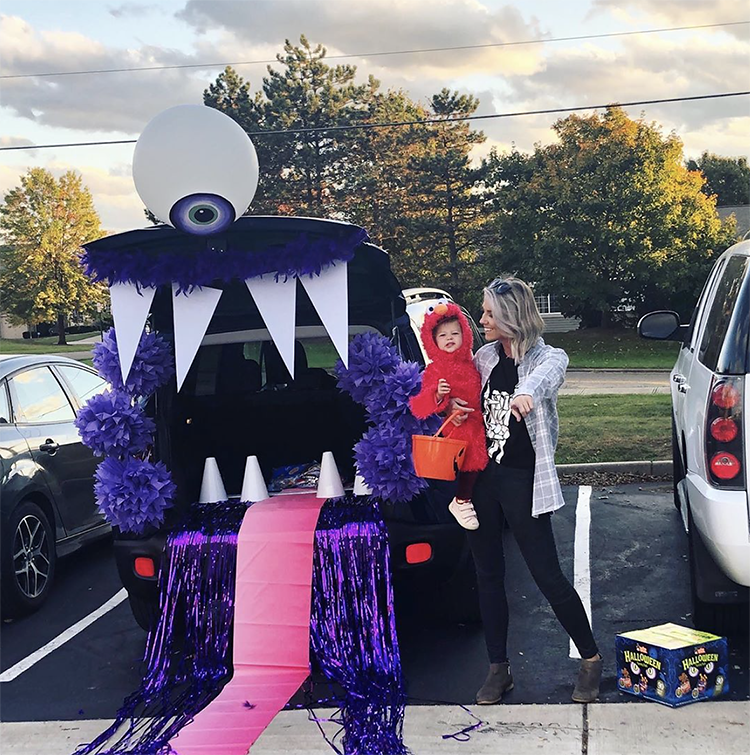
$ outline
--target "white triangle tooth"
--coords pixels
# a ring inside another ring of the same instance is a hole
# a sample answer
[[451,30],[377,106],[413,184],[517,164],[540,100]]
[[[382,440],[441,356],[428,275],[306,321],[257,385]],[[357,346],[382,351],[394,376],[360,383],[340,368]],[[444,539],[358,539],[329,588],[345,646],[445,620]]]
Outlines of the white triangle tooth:
[[251,502],[256,503],[268,499],[269,495],[258,461],[257,456],[247,456],[246,463],[240,500],[247,503]]
[[347,262],[340,262],[331,266],[318,276],[301,276],[300,279],[345,366],[348,367],[348,303]]
[[293,379],[294,375],[296,292],[296,278],[292,277],[277,282],[273,273],[254,278],[246,279],[245,283],[255,302],[284,363]]
[[152,287],[138,286],[132,283],[115,283],[110,286],[111,309],[114,322],[122,379],[124,384],[130,371],[144,328],[156,289]]
[[213,457],[208,457],[205,461],[201,487],[199,498],[199,503],[218,503],[228,500],[225,488],[218,466],[216,459]]
[[173,283],[173,317],[177,390],[179,391],[186,377],[202,341],[222,293],[222,290],[208,287],[198,288],[188,293],[178,293],[178,284]]
[[316,494],[316,498],[336,498],[344,495],[344,489],[332,451],[327,451],[323,453],[321,464],[321,469]]

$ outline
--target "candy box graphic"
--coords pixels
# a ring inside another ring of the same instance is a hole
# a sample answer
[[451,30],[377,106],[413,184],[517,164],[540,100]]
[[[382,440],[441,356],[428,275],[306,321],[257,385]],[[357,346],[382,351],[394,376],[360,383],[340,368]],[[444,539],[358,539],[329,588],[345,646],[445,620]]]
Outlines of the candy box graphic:
[[620,691],[675,707],[701,700],[712,699],[728,692],[728,650],[726,638],[669,623],[649,628],[616,635],[615,644],[617,668],[617,686]]

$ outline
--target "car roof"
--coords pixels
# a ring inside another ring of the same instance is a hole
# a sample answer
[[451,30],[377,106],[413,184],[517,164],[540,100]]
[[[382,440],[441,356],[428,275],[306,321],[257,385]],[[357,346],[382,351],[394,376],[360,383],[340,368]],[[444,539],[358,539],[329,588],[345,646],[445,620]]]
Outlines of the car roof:
[[723,254],[725,256],[741,255],[746,256],[750,256],[750,240],[744,240],[738,242],[732,246],[727,249]]
[[3,378],[12,373],[18,370],[26,367],[50,364],[75,365],[90,370],[89,366],[68,357],[52,354],[26,355],[0,354],[0,378]]
[[453,302],[453,297],[447,292],[441,289],[430,287],[420,287],[416,288],[406,288],[402,292],[407,304],[411,304],[421,301],[430,300],[434,300],[442,298],[446,298]]

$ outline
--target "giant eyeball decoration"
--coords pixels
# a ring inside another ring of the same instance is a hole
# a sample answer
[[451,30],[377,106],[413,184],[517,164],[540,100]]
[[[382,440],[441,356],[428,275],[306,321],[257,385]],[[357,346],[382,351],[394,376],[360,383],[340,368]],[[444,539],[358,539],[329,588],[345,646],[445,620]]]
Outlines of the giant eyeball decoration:
[[146,206],[156,217],[182,231],[196,235],[211,235],[223,231],[245,212],[256,191],[259,173],[257,156],[251,140],[238,124],[228,116],[210,107],[198,105],[181,105],[161,112],[147,124],[136,144],[133,161],[133,176],[137,192]]

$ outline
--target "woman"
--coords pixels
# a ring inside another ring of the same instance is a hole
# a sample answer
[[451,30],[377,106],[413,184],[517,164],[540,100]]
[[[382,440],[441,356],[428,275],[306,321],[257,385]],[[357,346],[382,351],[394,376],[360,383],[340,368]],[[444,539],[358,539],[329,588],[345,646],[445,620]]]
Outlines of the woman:
[[[514,687],[507,651],[508,609],[504,583],[503,527],[507,521],[535,581],[579,651],[582,660],[572,699],[581,703],[594,701],[599,693],[602,663],[582,601],[560,568],[551,522],[551,513],[565,505],[553,458],[558,435],[557,396],[569,360],[564,351],[546,345],[540,336],[544,327],[530,287],[518,278],[497,279],[485,288],[481,321],[488,344],[477,351],[474,360],[482,380],[482,410],[487,433],[489,464],[480,474],[474,489],[473,502],[481,527],[467,533],[477,571],[480,606],[490,664],[488,676],[477,694],[477,704],[499,703],[504,693]],[[462,409],[464,414],[453,421],[459,424],[471,412],[459,398],[451,401],[451,410]]]

